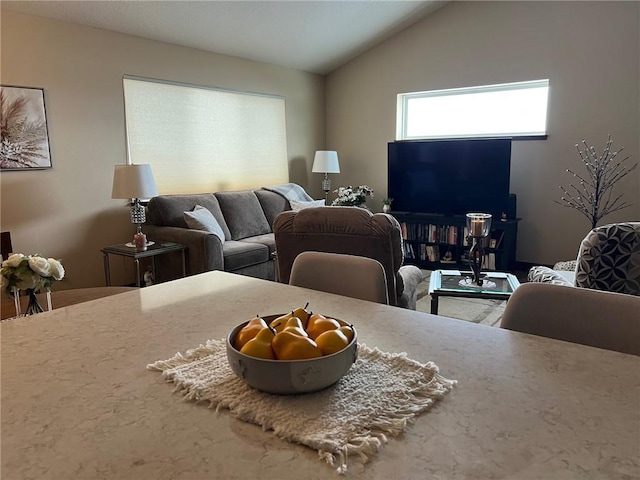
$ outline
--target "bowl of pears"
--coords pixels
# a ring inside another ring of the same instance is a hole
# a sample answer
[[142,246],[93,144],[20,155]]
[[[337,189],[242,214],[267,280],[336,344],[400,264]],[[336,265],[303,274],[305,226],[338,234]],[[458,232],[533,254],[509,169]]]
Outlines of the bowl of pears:
[[262,316],[258,315],[236,326],[228,335],[226,341],[227,358],[232,371],[250,386],[267,393],[276,394],[298,394],[319,391],[335,383],[346,374],[357,358],[357,333],[353,325],[338,319],[309,311],[308,304],[284,314]]

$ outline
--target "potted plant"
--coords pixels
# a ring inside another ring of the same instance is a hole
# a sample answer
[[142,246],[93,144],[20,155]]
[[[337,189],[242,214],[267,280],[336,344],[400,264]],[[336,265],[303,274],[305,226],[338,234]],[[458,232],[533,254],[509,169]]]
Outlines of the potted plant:
[[391,210],[391,205],[393,201],[393,198],[384,198],[383,200],[382,198],[383,208],[383,212],[385,213],[389,213]]

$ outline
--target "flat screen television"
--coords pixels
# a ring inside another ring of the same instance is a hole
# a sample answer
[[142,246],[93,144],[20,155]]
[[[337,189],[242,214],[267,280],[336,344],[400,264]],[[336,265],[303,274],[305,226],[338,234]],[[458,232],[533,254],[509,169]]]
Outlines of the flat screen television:
[[463,215],[469,212],[480,212],[491,213],[496,218],[500,218],[501,213],[507,210],[510,179],[511,139],[471,139],[463,140],[402,141],[388,143],[388,196],[393,199],[392,210],[400,212],[439,214],[450,216]]

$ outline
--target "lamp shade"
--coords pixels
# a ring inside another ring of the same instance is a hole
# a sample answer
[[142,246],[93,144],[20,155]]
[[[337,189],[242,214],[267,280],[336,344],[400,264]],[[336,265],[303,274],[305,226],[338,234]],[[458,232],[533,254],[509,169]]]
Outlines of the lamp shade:
[[336,151],[316,151],[312,168],[312,173],[340,173],[339,163],[338,156]]
[[140,198],[144,199],[153,197],[158,195],[158,192],[151,168],[150,164],[115,165],[112,193],[112,198],[117,199],[121,199]]

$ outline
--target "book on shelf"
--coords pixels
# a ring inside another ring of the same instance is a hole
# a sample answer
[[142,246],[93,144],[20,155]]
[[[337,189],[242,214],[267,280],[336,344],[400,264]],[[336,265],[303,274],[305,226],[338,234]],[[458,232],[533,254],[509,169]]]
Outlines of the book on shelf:
[[491,252],[492,253],[485,254],[483,258],[482,267],[480,268],[490,270],[495,270],[496,268],[495,257],[495,253]]

